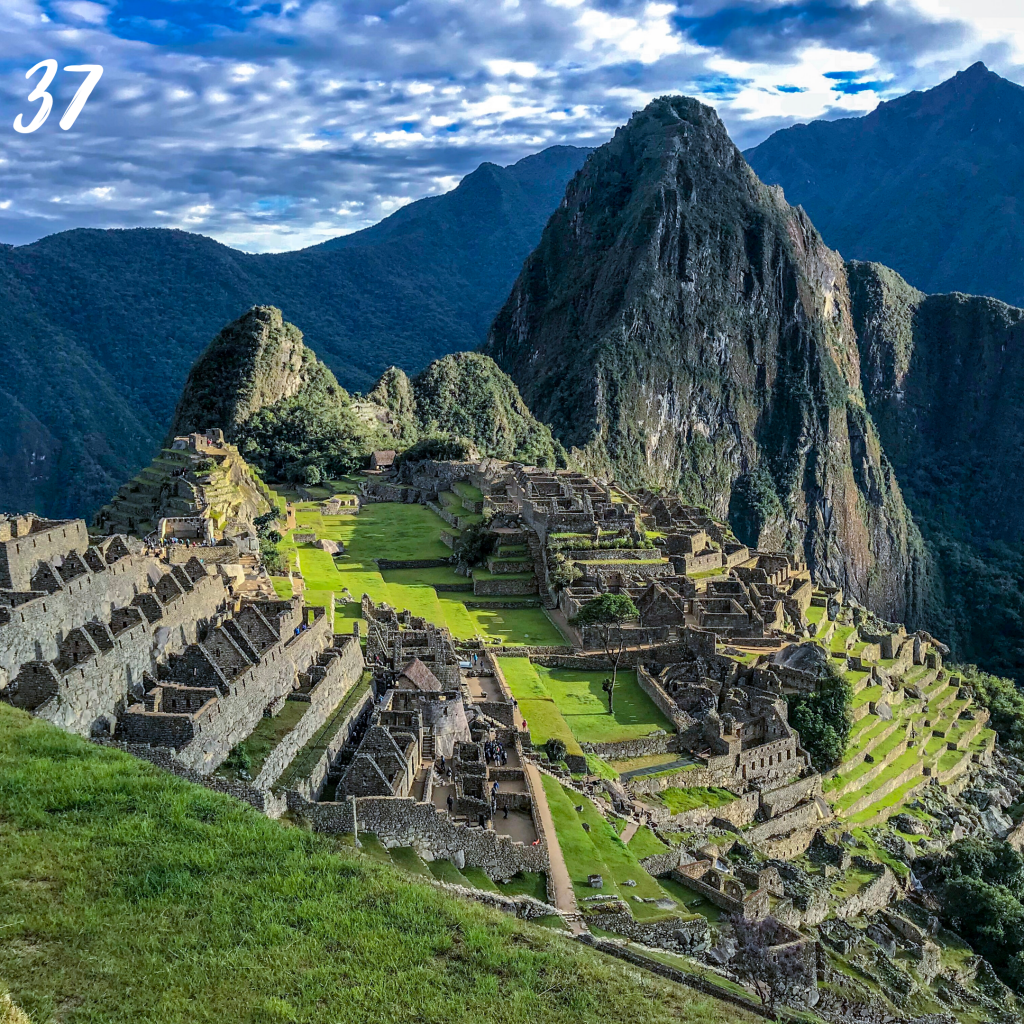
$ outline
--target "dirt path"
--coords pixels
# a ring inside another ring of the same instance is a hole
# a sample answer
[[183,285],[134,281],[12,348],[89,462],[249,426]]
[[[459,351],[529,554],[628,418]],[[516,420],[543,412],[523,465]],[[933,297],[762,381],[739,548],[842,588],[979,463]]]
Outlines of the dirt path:
[[620,836],[621,841],[625,844],[627,844],[637,832],[639,827],[638,823],[634,821],[628,821]]
[[537,801],[537,808],[547,841],[549,862],[549,871],[555,906],[567,916],[567,921],[573,934],[578,935],[588,930],[582,921],[571,880],[558,842],[554,824],[547,801],[540,773],[533,764],[526,762],[523,767],[530,780],[530,784]]

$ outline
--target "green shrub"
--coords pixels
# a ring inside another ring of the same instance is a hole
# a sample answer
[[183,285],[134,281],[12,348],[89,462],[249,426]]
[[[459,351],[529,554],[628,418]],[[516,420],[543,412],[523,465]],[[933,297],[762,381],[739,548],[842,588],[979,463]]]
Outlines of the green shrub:
[[559,738],[552,736],[547,741],[545,745],[545,750],[550,762],[557,763],[564,761],[567,753],[567,748],[565,743]]
[[849,683],[830,660],[815,692],[810,694],[787,695],[790,724],[799,732],[802,746],[810,755],[815,768],[822,772],[836,765],[844,755],[852,726],[853,691]]

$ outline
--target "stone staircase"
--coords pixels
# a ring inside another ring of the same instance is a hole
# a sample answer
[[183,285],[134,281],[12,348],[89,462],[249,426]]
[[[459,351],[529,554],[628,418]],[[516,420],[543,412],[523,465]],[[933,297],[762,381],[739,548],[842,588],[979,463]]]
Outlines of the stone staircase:
[[423,738],[421,749],[421,759],[424,764],[431,765],[434,763],[436,757],[435,738],[432,733],[428,733]]

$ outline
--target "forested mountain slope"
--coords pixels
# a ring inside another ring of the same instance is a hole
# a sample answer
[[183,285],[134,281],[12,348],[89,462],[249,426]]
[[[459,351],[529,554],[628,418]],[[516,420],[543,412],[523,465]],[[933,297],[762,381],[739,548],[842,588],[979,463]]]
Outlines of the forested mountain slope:
[[555,146],[505,169],[485,163],[449,194],[415,202],[373,228],[299,252],[259,255],[241,253],[199,235],[158,229],[68,231],[21,247],[0,246],[0,351],[6,370],[0,385],[0,510],[33,509],[50,515],[89,514],[151,457],[164,435],[191,364],[221,327],[255,304],[274,304],[303,329],[307,340],[345,388],[367,390],[390,364],[415,373],[439,356],[478,345],[565,186],[590,151]]
[[867,116],[797,125],[780,131],[744,154],[763,182],[782,185],[789,202],[803,206],[827,243],[848,258],[885,263],[925,292],[962,292],[992,296],[1021,307],[1024,301],[1024,89],[977,63],[939,86],[882,103]]

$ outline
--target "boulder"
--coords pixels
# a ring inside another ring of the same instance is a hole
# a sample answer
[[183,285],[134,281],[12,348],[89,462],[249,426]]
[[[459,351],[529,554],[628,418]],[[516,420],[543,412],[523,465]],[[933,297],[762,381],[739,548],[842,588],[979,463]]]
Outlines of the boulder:
[[982,823],[988,831],[1000,838],[1005,838],[1013,829],[1013,823],[1010,818],[1001,813],[999,809],[993,806],[988,806],[981,814]]
[[321,539],[316,542],[315,546],[320,549],[332,555],[335,555],[344,553],[344,546],[342,542],[326,539]]

